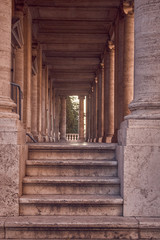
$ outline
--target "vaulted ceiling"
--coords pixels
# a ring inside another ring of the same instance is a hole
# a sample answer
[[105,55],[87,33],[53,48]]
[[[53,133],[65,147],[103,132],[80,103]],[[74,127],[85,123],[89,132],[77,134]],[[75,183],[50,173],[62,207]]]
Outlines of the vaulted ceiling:
[[33,20],[33,33],[34,39],[42,44],[43,54],[43,63],[49,65],[49,76],[53,81],[55,88],[79,94],[81,92],[87,94],[91,87],[92,82],[93,82],[102,57],[109,34],[117,15],[120,4],[120,0],[27,0],[27,3],[30,7]]

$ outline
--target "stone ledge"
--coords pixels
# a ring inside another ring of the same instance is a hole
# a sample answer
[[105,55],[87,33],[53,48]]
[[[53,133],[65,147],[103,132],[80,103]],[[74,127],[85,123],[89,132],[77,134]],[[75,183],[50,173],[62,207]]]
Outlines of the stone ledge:
[[33,144],[29,144],[29,150],[63,150],[82,150],[115,150],[117,145],[117,144],[112,143],[114,144],[98,143],[65,143],[37,143]]
[[119,165],[118,164],[117,161],[113,160],[94,160],[86,159],[79,160],[81,159],[75,160],[66,159],[54,160],[50,160],[46,159],[48,160],[27,160],[26,162],[27,166],[112,166],[110,167]]
[[47,177],[41,176],[43,177],[26,177],[23,179],[23,183],[28,183],[45,184],[65,184],[96,184],[94,185],[101,184],[120,184],[120,182],[119,178],[115,177]]
[[38,216],[34,217],[28,216],[30,217],[16,217],[0,218],[0,239],[26,239],[24,240],[31,239],[29,240],[38,239],[55,239],[60,233],[60,239],[75,239],[75,235],[77,240],[84,239],[91,239],[92,233],[95,240],[108,239],[123,239],[127,240],[131,239],[138,240],[147,240],[151,239],[160,240],[160,218],[156,218],[124,217],[118,217],[96,216],[89,216],[91,217],[85,216]]

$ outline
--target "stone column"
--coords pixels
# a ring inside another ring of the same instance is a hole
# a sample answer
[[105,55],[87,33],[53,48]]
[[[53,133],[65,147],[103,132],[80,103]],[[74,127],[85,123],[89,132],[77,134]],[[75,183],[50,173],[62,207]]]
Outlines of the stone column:
[[52,98],[53,96],[52,100],[53,106],[53,111],[52,109],[53,113],[52,124],[52,130],[53,142],[55,142],[55,90],[52,85],[52,92],[53,90]]
[[59,140],[59,121],[60,107],[60,98],[57,94],[55,97],[55,142],[58,142]]
[[131,114],[125,117],[125,121],[121,125],[118,137],[117,157],[119,162],[119,174],[122,184],[122,194],[124,201],[124,205],[123,210],[124,216],[153,216],[157,217],[160,216],[160,186],[159,182],[160,176],[160,159],[159,155],[160,143],[160,78],[159,56],[160,42],[160,29],[157,20],[159,17],[160,1],[135,0],[135,67],[134,98],[132,102],[129,106]]
[[91,93],[90,108],[90,142],[94,141],[93,140],[93,86],[91,89]]
[[[21,88],[22,94],[23,96],[24,90],[24,42],[23,37],[22,38],[21,40],[20,44],[21,43],[20,47],[16,48],[14,52],[15,54],[15,81]],[[23,36],[23,32],[24,30],[23,26],[24,12],[24,8],[23,4],[21,5],[16,5],[16,8],[15,17],[19,18],[21,26],[21,33],[22,35]],[[21,119],[23,122],[23,97],[21,100]],[[19,101],[19,95],[17,100]],[[19,106],[20,105],[16,106],[19,107]],[[19,113],[19,108],[18,111]]]
[[30,12],[28,7],[25,8],[24,21],[24,82],[24,122],[26,129],[26,130],[29,134],[31,131],[31,85],[32,67],[32,20]]
[[53,92],[52,85],[52,81],[50,78],[50,104],[49,117],[50,131],[50,135],[49,133],[50,137],[50,141],[52,142],[53,138],[53,101],[52,103],[53,99]]
[[93,142],[96,142],[97,138],[97,121],[98,111],[97,113],[98,107],[98,76],[97,78],[96,76],[94,85],[93,100]]
[[21,195],[23,171],[24,167],[25,157],[26,152],[25,143],[25,133],[21,123],[18,115],[12,112],[15,105],[10,97],[11,91],[11,84],[10,86],[11,78],[11,29],[12,7],[12,1],[8,0],[3,0],[0,4],[0,195],[0,208],[1,206],[0,216],[19,216],[19,196]]
[[120,10],[115,23],[115,41],[114,39],[115,45],[115,73],[114,96],[114,121],[114,135],[112,139],[112,141],[117,143],[117,134],[120,127],[120,123],[124,120],[123,107],[123,72],[124,66],[123,68],[124,52],[124,17],[121,13]]
[[85,138],[84,140],[84,96],[79,96],[79,138],[80,142],[84,142]]
[[46,137],[45,141],[48,142],[49,142],[49,103],[48,88],[49,83],[48,70],[48,66],[46,66],[45,69],[45,118],[46,126],[45,133]]
[[124,52],[123,78],[123,116],[127,116],[130,112],[129,108],[128,107],[129,103],[133,100],[133,93],[134,73],[134,18],[133,7],[128,5],[128,1],[126,0],[125,0],[123,4],[123,10],[125,15],[124,20]]
[[104,131],[104,65],[102,62],[99,69],[98,80],[99,78],[98,85],[98,122],[97,120],[98,124],[98,136],[97,140],[98,142],[102,142]]
[[[38,89],[38,72],[34,73],[32,73],[32,81],[31,98],[31,104],[32,102],[31,107],[32,112],[31,125],[31,131],[35,139],[38,140],[38,136],[37,119],[37,109],[38,111],[37,107]],[[34,45],[32,49],[32,56],[37,59],[37,45]]]
[[41,113],[42,124],[41,135],[42,133],[43,142],[45,142],[46,138],[46,113],[45,109],[46,105],[45,101],[46,99],[46,95],[45,97],[46,92],[45,85],[46,81],[45,76],[46,78],[46,72],[45,65],[42,69],[42,85],[41,89],[42,101],[41,107],[42,107],[41,111],[42,115]]
[[106,64],[105,73],[105,88],[104,86],[105,92],[105,119],[104,130],[105,128],[104,135],[104,142],[109,143],[111,144],[114,133],[114,88],[115,70],[115,47],[112,41],[109,41],[108,43],[106,55],[105,60],[105,66]]
[[62,142],[66,142],[66,96],[62,96],[60,97],[61,101],[61,107],[60,122],[60,141]]
[[91,103],[90,105],[91,97],[91,96],[90,93],[87,97],[86,102],[86,141],[89,142],[90,140],[90,125],[91,111],[90,107]]
[[42,95],[41,91],[42,83],[42,49],[40,45],[38,47],[38,59],[37,57],[38,63],[38,105],[37,103],[38,107],[37,121],[38,125],[38,141],[41,142],[42,140],[41,132],[42,122],[41,116],[42,112]]

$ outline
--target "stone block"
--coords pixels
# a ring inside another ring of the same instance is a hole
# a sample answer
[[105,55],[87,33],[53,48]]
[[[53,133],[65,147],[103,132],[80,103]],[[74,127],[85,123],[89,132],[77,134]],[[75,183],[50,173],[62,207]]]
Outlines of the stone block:
[[123,121],[119,135],[119,145],[117,148],[117,156],[119,164],[119,174],[122,184],[121,192],[124,199],[124,206],[123,210],[124,216],[153,216],[158,217],[160,214],[160,170],[160,130],[159,132],[160,120],[132,120]]

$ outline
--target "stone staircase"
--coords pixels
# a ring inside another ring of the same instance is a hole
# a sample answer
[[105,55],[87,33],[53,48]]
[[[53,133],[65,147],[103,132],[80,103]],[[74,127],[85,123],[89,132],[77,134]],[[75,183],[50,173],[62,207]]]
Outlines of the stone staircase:
[[97,144],[88,144],[84,145],[80,144],[70,145],[35,145],[29,147],[29,159],[26,163],[26,175],[23,181],[23,195],[20,199],[20,215],[23,216],[86,216],[122,216],[122,205],[123,201],[119,194],[120,194],[120,183],[117,174],[117,162],[115,158],[115,145]]
[[97,240],[114,240],[118,239],[125,240],[139,240],[160,239],[160,219],[128,217],[122,217],[122,207],[123,201],[120,195],[120,183],[118,178],[117,162],[115,158],[115,144],[75,144],[71,145],[65,144],[61,145],[41,144],[29,144],[29,157],[26,163],[26,175],[23,180],[23,194],[20,200],[20,216],[16,217],[5,217],[0,218],[0,239],[12,239],[31,240],[36,239],[51,240],[68,240],[72,239],[79,240],[81,239],[86,240],[92,239]]

